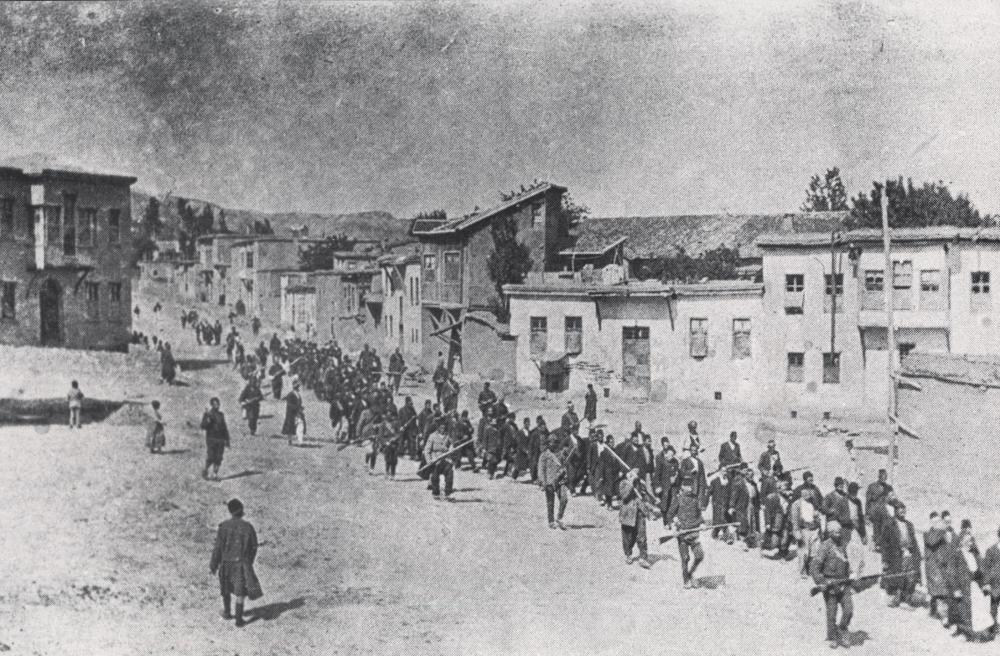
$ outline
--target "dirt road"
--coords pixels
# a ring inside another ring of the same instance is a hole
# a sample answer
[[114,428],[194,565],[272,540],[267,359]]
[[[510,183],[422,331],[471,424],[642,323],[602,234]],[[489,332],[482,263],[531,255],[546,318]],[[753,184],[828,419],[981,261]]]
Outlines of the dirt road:
[[[822,602],[810,597],[793,564],[778,563],[708,540],[703,576],[726,576],[725,587],[682,591],[675,544],[656,545],[661,527],[651,529],[650,542],[656,561],[649,572],[623,563],[617,515],[599,508],[592,498],[571,499],[565,532],[546,527],[544,496],[534,486],[459,471],[455,504],[434,502],[407,459],[395,483],[367,473],[360,448],[295,448],[268,435],[279,431],[282,407],[268,400],[258,437],[249,437],[237,414],[238,379],[227,364],[195,365],[181,375],[186,387],[160,387],[153,365],[113,373],[117,381],[134,398],[161,398],[168,431],[167,456],[150,456],[143,448],[143,431],[136,426],[103,424],[72,432],[64,428],[0,427],[0,494],[6,501],[0,509],[0,645],[14,654],[444,654],[799,654],[824,649]],[[217,583],[207,569],[216,524],[226,518],[224,502],[234,496],[243,499],[262,540],[257,568],[266,596],[252,605],[253,621],[241,631],[220,619]],[[922,610],[887,609],[877,589],[856,596],[857,654],[993,653],[996,645],[968,645],[953,639]],[[234,438],[218,484],[200,480],[204,443],[195,426],[210,395],[221,395]],[[188,335],[172,337],[183,359],[218,360],[221,350],[195,346]],[[325,409],[307,391],[309,432],[322,438]],[[830,486],[818,462],[819,482]]]

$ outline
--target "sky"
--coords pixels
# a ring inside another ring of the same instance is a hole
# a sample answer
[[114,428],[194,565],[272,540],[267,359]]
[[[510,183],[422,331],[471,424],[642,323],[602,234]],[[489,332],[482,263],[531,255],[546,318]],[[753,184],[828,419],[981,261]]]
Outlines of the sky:
[[852,196],[885,176],[946,182],[985,212],[1000,212],[1000,2],[676,2],[354,3],[184,2],[82,3],[4,3],[0,8],[0,157],[10,163],[57,164],[138,176],[138,188],[214,201],[226,206],[274,211],[346,212],[382,209],[402,218],[439,207],[456,216],[497,202],[499,194],[536,179],[561,183],[596,216],[797,211],[811,175],[837,165]]

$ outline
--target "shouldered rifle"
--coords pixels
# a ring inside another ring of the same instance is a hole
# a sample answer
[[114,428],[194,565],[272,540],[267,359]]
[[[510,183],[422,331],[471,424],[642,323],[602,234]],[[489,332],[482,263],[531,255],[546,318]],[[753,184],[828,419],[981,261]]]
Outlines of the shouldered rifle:
[[725,528],[739,526],[739,522],[733,522],[729,523],[702,526],[670,533],[660,537],[659,540],[660,544],[666,543],[673,538],[688,534],[701,532],[718,528]]
[[741,467],[744,463],[741,462],[723,466],[706,475],[706,479],[711,478],[724,472],[737,468]]
[[835,587],[842,586],[864,582],[875,581],[881,579],[888,579],[899,578],[912,575],[916,573],[912,570],[910,571],[893,574],[875,574],[855,578],[835,579],[828,581],[824,584],[814,586],[810,591],[810,595],[814,596],[825,590]]
[[440,456],[429,462],[418,470],[418,474],[426,470],[431,468],[439,462],[470,444],[475,440],[469,439],[450,449]]

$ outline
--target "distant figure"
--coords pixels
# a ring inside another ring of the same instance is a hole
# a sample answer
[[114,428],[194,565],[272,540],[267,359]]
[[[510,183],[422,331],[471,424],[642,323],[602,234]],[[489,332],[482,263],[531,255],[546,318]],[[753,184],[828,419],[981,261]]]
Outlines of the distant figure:
[[389,366],[390,382],[393,392],[398,394],[402,376],[406,368],[405,362],[398,346],[389,358]]
[[169,385],[173,385],[176,374],[176,364],[169,343],[163,343],[163,348],[161,352],[161,383],[165,382]]
[[244,510],[243,505],[238,499],[233,499],[226,503],[232,518],[223,522],[219,526],[210,564],[210,571],[213,575],[218,573],[221,595],[223,599],[223,619],[233,619],[231,597],[235,595],[235,618],[237,627],[243,627],[245,623],[243,615],[245,597],[255,600],[264,595],[253,567],[258,547],[257,535],[254,527],[243,519]]
[[282,430],[282,435],[288,436],[289,444],[293,444],[293,438],[295,438],[295,443],[299,445],[303,444],[305,433],[305,421],[303,404],[299,389],[301,384],[296,378],[292,378],[292,391],[285,397],[286,403],[286,412]]
[[258,335],[261,327],[261,321],[258,316],[254,316],[251,321],[251,326],[254,337]]
[[152,414],[151,419],[147,428],[147,447],[152,454],[162,453],[162,450],[165,445],[165,432],[164,425],[160,411],[160,402],[154,399],[151,403]]
[[260,405],[263,398],[263,394],[260,388],[259,381],[255,374],[251,374],[248,378],[246,384],[239,397],[251,436],[255,436],[260,412]]
[[202,474],[203,479],[208,480],[210,466],[213,470],[213,479],[218,481],[218,472],[222,462],[225,448],[230,446],[230,438],[224,415],[220,410],[221,401],[214,396],[210,401],[210,409],[203,414],[201,428],[206,432],[206,459]]
[[592,427],[597,418],[597,404],[598,398],[592,384],[587,384],[587,392],[585,396],[585,403],[584,418]]
[[79,387],[78,381],[74,380],[71,383],[71,389],[68,394],[69,416],[69,427],[72,428],[82,428],[81,417],[83,394]]

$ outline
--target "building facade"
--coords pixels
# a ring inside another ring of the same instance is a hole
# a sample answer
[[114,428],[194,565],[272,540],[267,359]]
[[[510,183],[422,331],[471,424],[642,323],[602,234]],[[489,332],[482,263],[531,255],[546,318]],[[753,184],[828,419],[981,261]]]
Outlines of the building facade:
[[55,346],[117,350],[127,350],[131,329],[131,274],[134,266],[131,233],[131,187],[136,178],[47,169],[31,174],[15,168],[1,168],[0,173],[0,307],[0,342],[9,344]]
[[516,379],[519,384],[548,391],[580,393],[589,384],[612,393],[632,396],[683,399],[693,402],[722,401],[752,406],[758,402],[755,381],[761,356],[759,321],[762,305],[762,285],[739,281],[725,281],[691,285],[667,285],[657,282],[630,282],[612,285],[553,280],[546,284],[505,286],[510,300],[510,332],[516,339]]
[[248,239],[245,235],[227,233],[221,234],[203,235],[197,239],[196,244],[198,259],[198,264],[196,268],[196,279],[195,296],[198,301],[226,307],[228,300],[228,276],[231,265],[231,249],[234,244]]
[[281,320],[281,274],[300,269],[300,249],[322,240],[312,239],[286,238],[268,236],[258,236],[234,241],[229,247],[230,267],[226,277],[225,296],[237,315],[256,316],[267,323],[278,324]]
[[421,259],[419,253],[400,255],[388,255],[379,259],[383,297],[383,347],[386,353],[399,348],[407,362],[418,362],[422,356],[421,270]]

